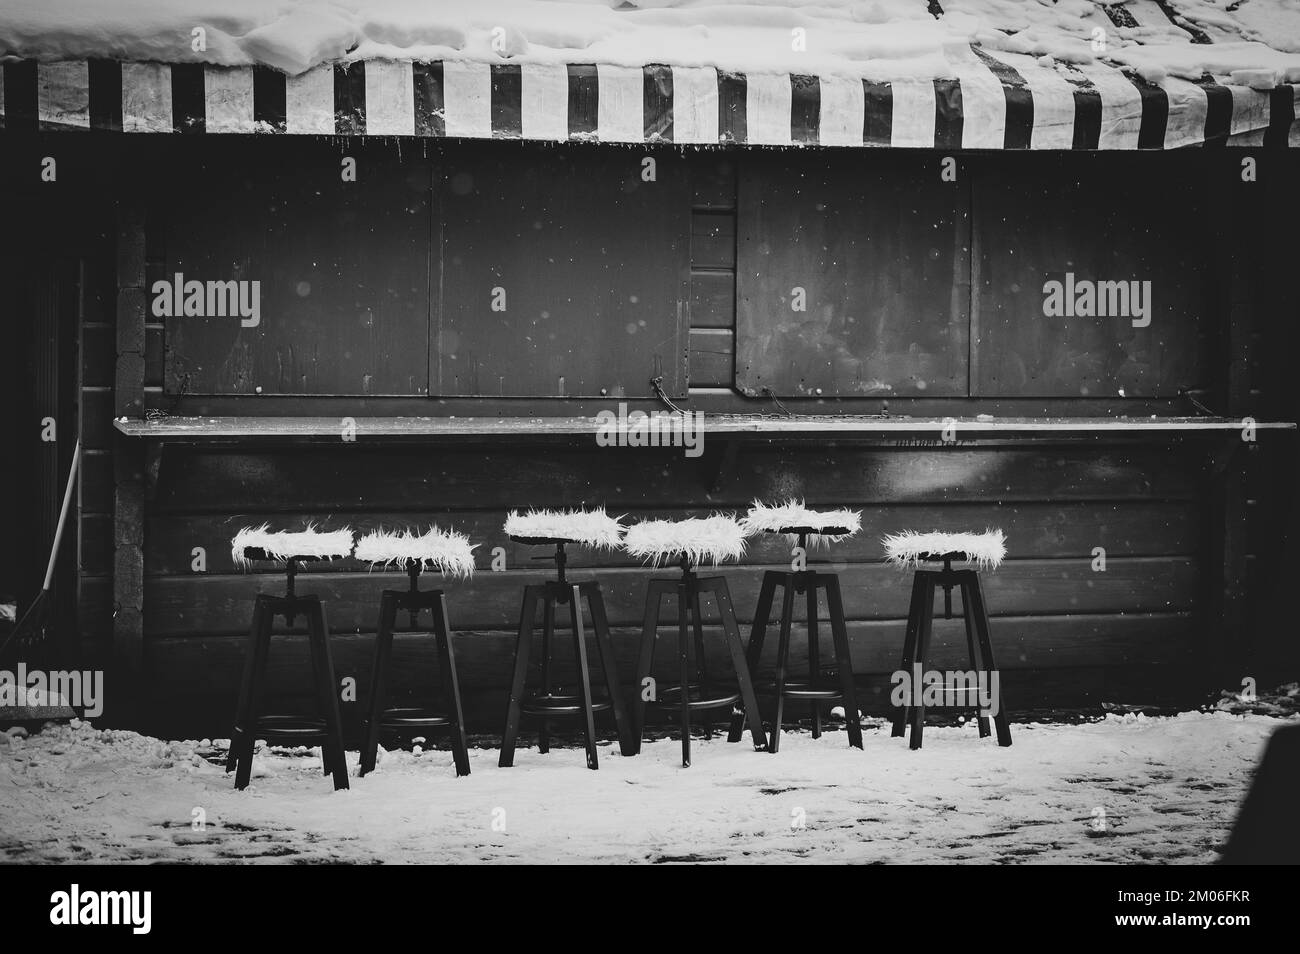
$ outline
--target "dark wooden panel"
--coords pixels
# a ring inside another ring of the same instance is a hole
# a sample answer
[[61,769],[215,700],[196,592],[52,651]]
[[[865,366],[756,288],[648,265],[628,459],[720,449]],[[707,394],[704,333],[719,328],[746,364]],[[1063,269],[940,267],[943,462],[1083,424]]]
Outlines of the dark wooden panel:
[[113,559],[113,514],[83,514],[81,521],[81,534],[80,551],[81,573],[88,575],[108,575],[112,573]]
[[692,329],[690,334],[691,359],[689,380],[692,387],[731,386],[734,376],[735,333],[727,329]]
[[112,387],[113,377],[116,360],[116,339],[113,326],[108,324],[83,325],[81,336],[81,383],[83,387]]
[[[1120,612],[1171,612],[1189,609],[1195,600],[1197,583],[1194,562],[1187,558],[1124,558],[1109,561],[1106,572],[1093,572],[1089,560],[1033,560],[1009,562],[985,580],[988,608],[995,615]],[[149,635],[232,634],[247,630],[254,594],[282,592],[283,577],[269,572],[234,576],[220,575],[154,578],[147,587],[145,623]],[[517,625],[521,587],[542,577],[543,570],[533,569],[478,573],[471,581],[447,585],[452,623],[459,627],[508,630]],[[315,572],[299,577],[299,592],[318,594],[327,601],[331,630],[340,633],[373,631],[380,590],[405,586],[403,573]],[[857,619],[898,619],[907,615],[911,579],[887,564],[849,564],[840,571],[847,617]],[[612,625],[631,625],[641,620],[647,580],[654,574],[643,568],[605,568],[594,572],[602,585]],[[718,572],[727,578],[740,620],[750,619],[761,582],[760,568],[725,567]]]
[[492,509],[603,504],[615,508],[675,506],[694,498],[709,506],[746,507],[753,499],[801,496],[818,505],[888,501],[932,504],[965,501],[1053,501],[1067,499],[1192,498],[1198,489],[1190,458],[1160,447],[927,448],[742,450],[717,491],[708,492],[714,478],[701,462],[711,454],[706,430],[705,458],[690,460],[677,449],[618,448],[547,452],[494,448],[436,455],[414,448],[338,446],[281,452],[208,452],[179,447],[169,450],[154,504],[156,512],[264,513],[302,510],[305,486],[311,488],[310,507],[320,514],[465,507]]
[[146,328],[145,339],[145,383],[147,387],[164,387],[165,378],[164,329],[160,326],[150,326]]
[[[997,620],[993,636],[1006,699],[1013,710],[1099,705],[1101,701],[1157,703],[1166,701],[1160,690],[1200,691],[1190,673],[1190,646],[1185,633],[1194,622],[1182,614],[1112,616],[1009,617]],[[151,685],[158,688],[153,708],[166,732],[188,732],[190,737],[228,735],[246,642],[240,637],[153,638],[145,646]],[[499,733],[515,638],[509,633],[461,631],[456,634],[457,661],[467,719],[474,732]],[[878,716],[888,713],[889,674],[897,667],[903,633],[901,621],[851,622],[849,636],[863,712]],[[430,637],[413,633],[398,635],[390,678],[394,704],[428,703],[438,675]],[[310,657],[303,636],[277,638],[268,662],[268,686],[272,709],[309,703],[305,689]],[[373,635],[335,635],[331,642],[338,678],[354,677],[360,687],[368,685],[373,653]],[[936,621],[936,666],[966,666],[959,626],[954,622]],[[613,629],[616,664],[626,689],[630,681],[640,632],[633,628]],[[706,628],[706,653],[713,671],[726,671],[716,628]],[[573,667],[568,652],[557,652],[553,674],[560,685],[572,679]],[[796,667],[805,664],[805,628],[795,624],[791,657]],[[343,705],[344,721],[354,732],[361,717],[356,704]],[[654,671],[670,678],[671,654],[660,649]],[[764,675],[770,661],[766,656],[759,672]],[[192,723],[203,712],[207,722]]]
[[113,508],[113,465],[110,451],[83,450],[81,469],[80,491],[81,513],[111,513]]
[[731,212],[696,211],[691,216],[691,264],[696,267],[734,269],[736,261],[736,214]]
[[341,182],[339,154],[333,150],[318,152],[278,167],[265,164],[224,168],[215,159],[194,170],[181,195],[158,214],[165,216],[167,277],[181,272],[187,280],[260,281],[260,325],[242,328],[239,317],[155,317],[167,324],[167,390],[171,393],[409,395],[427,394],[431,231],[430,173],[424,163],[401,165],[389,159],[358,157],[357,182]]
[[[1041,670],[1027,669],[1006,671],[1002,688],[1013,717],[1056,719],[1078,713],[1102,715],[1104,702],[1161,705],[1174,712],[1195,707],[1218,686],[1205,684],[1192,666],[1159,663],[1118,667],[1070,667]],[[157,689],[151,704],[151,717],[141,730],[163,739],[224,738],[230,734],[236,690],[178,695],[163,676],[150,680]],[[501,720],[506,704],[505,688],[467,687],[462,697],[471,746],[494,748],[500,745]],[[864,714],[881,717],[889,715],[890,684],[886,674],[869,674],[858,679],[858,702]],[[301,671],[287,666],[285,687],[267,702],[274,711],[309,710],[313,700],[301,690]],[[342,711],[345,741],[352,750],[360,744],[360,712],[357,704],[344,704]],[[672,712],[651,709],[647,714],[649,737],[672,737]],[[552,724],[552,745],[581,745],[571,722]],[[536,745],[536,726],[526,721],[520,749]],[[786,711],[790,720],[807,719],[806,708],[788,702]],[[612,724],[598,719],[597,732],[602,739],[613,741]],[[160,657],[158,671],[168,675],[179,668],[163,661]],[[886,729],[867,745],[891,743]],[[446,752],[446,738],[434,735],[430,743]],[[415,701],[427,701],[424,690],[402,697]],[[446,754],[447,773],[451,772],[451,756]]]
[[80,392],[81,408],[81,427],[83,446],[88,449],[108,449],[112,447],[114,432],[112,425],[114,413],[114,395],[112,389],[85,389]]
[[84,260],[82,270],[82,296],[81,300],[82,320],[88,324],[106,324],[110,326],[115,322],[116,294],[117,292],[112,258],[106,254]]
[[695,208],[717,210],[734,210],[736,206],[736,161],[732,156],[721,153],[696,153],[690,157],[693,188],[692,204]]
[[[1079,713],[1102,716],[1104,702],[1164,706],[1174,712],[1196,707],[1217,685],[1207,684],[1189,664],[1153,663],[1125,665],[1006,670],[1002,683],[1004,697],[1013,717],[1057,719]],[[237,689],[234,685],[202,692],[188,688],[181,695],[175,676],[195,671],[183,668],[193,657],[174,658],[170,648],[156,660],[150,718],[141,730],[163,739],[224,738],[230,734]],[[468,685],[461,696],[471,745],[494,748],[500,745],[501,722],[506,703],[506,689]],[[274,711],[309,711],[313,700],[302,690],[305,659],[301,657],[274,664],[283,675],[267,704]],[[890,713],[890,677],[882,673],[861,676],[858,680],[858,703],[865,715],[884,717]],[[345,743],[354,750],[360,743],[360,704],[344,704],[342,709]],[[671,736],[673,712],[650,709],[647,714],[648,730],[655,737]],[[552,745],[581,745],[571,722],[552,724]],[[397,700],[429,702],[428,689],[421,687],[399,693]],[[535,745],[536,725],[526,721],[520,742],[521,750]],[[788,720],[806,719],[807,707],[787,702]],[[888,739],[888,728],[867,742],[868,746],[907,743]],[[612,740],[613,730],[608,720],[597,720],[597,734],[603,739]],[[412,675],[436,679],[436,671],[417,667]],[[434,736],[430,741],[445,752],[447,746],[445,736]],[[218,653],[212,650],[194,664],[200,666]],[[223,662],[220,669],[227,672],[232,664]],[[448,774],[452,758],[445,756]]]
[[[1192,650],[1185,635],[1192,622],[1187,616],[1175,614],[1117,616],[1010,617],[998,620],[993,636],[1000,669],[1012,671],[1103,665],[1117,666],[1186,663]],[[171,637],[150,639],[146,650],[152,672],[175,693],[223,692],[235,695],[241,675],[246,640],[237,637]],[[458,675],[465,689],[507,686],[515,640],[511,633],[457,631]],[[854,669],[862,675],[893,672],[898,666],[903,636],[903,620],[852,622],[848,628]],[[437,670],[433,641],[426,633],[399,633],[391,675],[393,691],[400,696],[427,692]],[[295,691],[310,663],[305,637],[289,635],[277,641],[269,658],[268,678],[271,691]],[[367,686],[373,658],[373,634],[333,636],[331,646],[338,678],[353,676]],[[966,666],[964,632],[959,621],[936,620],[934,638],[936,667]],[[632,682],[640,629],[622,627],[612,630],[618,668],[625,686]],[[706,659],[722,668],[728,663],[717,627],[706,627]],[[792,632],[791,655],[796,671],[806,664],[806,626],[797,622]],[[567,647],[555,654],[555,678],[562,683],[576,673]],[[675,657],[665,650],[657,654],[657,670],[668,674]],[[774,647],[763,656],[760,673],[774,662]]]
[[[882,536],[906,529],[963,530],[995,526],[1007,533],[1009,553],[1013,558],[1058,557],[1091,558],[1094,547],[1105,547],[1107,559],[1129,556],[1191,555],[1196,550],[1200,530],[1196,508],[1188,503],[1108,503],[1100,502],[1005,504],[870,506],[863,508],[863,533],[811,554],[812,560],[829,560],[836,564],[883,560]],[[351,528],[360,534],[376,528],[424,527],[433,522],[465,533],[478,547],[475,561],[486,571],[495,548],[503,548],[508,568],[525,568],[544,551],[511,542],[502,531],[506,511],[392,512],[331,516],[318,513],[279,513],[274,519],[275,526],[295,530],[314,520],[320,530]],[[204,548],[207,573],[226,574],[238,571],[230,557],[229,541],[240,528],[265,522],[266,514],[245,513],[234,515],[153,516],[147,523],[146,573],[150,576],[190,574],[195,546]],[[742,563],[764,565],[790,560],[791,548],[782,535],[764,534],[750,539]],[[570,567],[637,566],[640,562],[621,551],[604,552],[575,547],[568,556]],[[629,511],[629,520],[706,516],[710,509],[654,509]]]
[[78,607],[78,626],[84,643],[101,644],[111,644],[113,624],[113,586],[111,577],[83,577],[79,582]]
[[453,395],[534,396],[651,396],[651,378],[663,375],[665,387],[675,395],[685,390],[685,316],[688,305],[689,177],[682,157],[668,153],[657,154],[657,181],[642,182],[640,155],[524,146],[506,151],[479,146],[458,151],[446,167],[441,189],[441,312],[432,347],[436,372],[435,393]]
[[764,154],[747,158],[740,175],[737,340],[737,384],[745,393],[760,393],[768,387],[780,395],[966,395],[969,308],[969,233],[967,192],[963,185],[941,182],[935,158],[921,155],[851,155],[827,152],[813,166],[797,155]]
[[733,272],[693,272],[691,276],[691,324],[693,328],[722,328],[735,329],[735,277]]
[[[1118,162],[1060,160],[1058,177],[1041,173],[1030,180],[1012,170],[988,168],[975,178],[975,291],[972,385],[974,395],[1164,397],[1207,384],[1207,334],[1218,318],[1202,183],[1170,177],[1154,166]],[[1123,316],[1047,316],[1047,282],[1067,282],[1067,273],[1074,276],[1075,300],[1096,282],[1150,282],[1151,311],[1147,328],[1133,325],[1146,319]]]

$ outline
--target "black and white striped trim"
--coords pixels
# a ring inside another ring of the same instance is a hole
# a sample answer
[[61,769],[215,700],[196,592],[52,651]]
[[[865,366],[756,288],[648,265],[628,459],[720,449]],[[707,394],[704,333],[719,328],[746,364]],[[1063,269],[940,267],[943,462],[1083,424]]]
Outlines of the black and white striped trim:
[[734,74],[707,68],[649,65],[639,68],[586,64],[561,65],[375,60],[325,65],[291,78],[268,68],[102,61],[7,62],[0,71],[0,128],[105,130],[142,132],[416,136],[636,143],[861,146],[1008,149],[1159,149],[1201,144],[1300,145],[1296,85],[1262,91],[1205,80],[1195,83],[1172,79],[1159,87],[1100,63],[1076,67],[1047,68],[1032,56],[973,48],[953,79],[880,81],[795,74]]

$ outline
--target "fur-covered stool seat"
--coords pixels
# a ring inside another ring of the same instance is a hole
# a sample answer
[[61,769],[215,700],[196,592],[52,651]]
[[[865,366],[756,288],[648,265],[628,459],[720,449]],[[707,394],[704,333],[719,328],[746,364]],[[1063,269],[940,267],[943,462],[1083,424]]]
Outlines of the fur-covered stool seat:
[[[635,720],[638,750],[644,733],[646,704],[678,711],[683,766],[691,764],[691,712],[743,707],[742,721],[748,721],[755,749],[767,747],[751,676],[726,579],[722,576],[699,577],[695,568],[704,562],[713,565],[742,556],[745,550],[745,529],[729,514],[679,520],[648,520],[630,526],[623,541],[627,552],[654,567],[676,564],[681,570],[681,578],[649,580],[636,678]],[[714,597],[737,685],[722,685],[711,682],[707,671],[701,597],[706,593]],[[662,600],[670,596],[677,598],[677,683],[659,686],[652,678]],[[712,737],[712,726],[706,715],[704,726],[706,737]],[[729,735],[729,741],[738,741],[742,732],[739,727]],[[694,662],[692,656],[690,629],[694,638]]]
[[[460,693],[445,597],[442,589],[419,590],[419,576],[426,569],[454,579],[467,579],[474,571],[473,546],[465,535],[433,527],[423,532],[377,530],[363,535],[357,542],[354,557],[375,567],[400,567],[407,573],[409,584],[407,590],[385,589],[381,597],[370,692],[360,760],[361,776],[375,769],[380,737],[382,732],[405,737],[449,727],[455,767],[458,777],[470,774]],[[443,708],[385,707],[397,612],[407,610],[411,629],[418,627],[420,611],[426,609],[430,612],[442,684]]]
[[[352,530],[321,531],[309,526],[305,531],[275,531],[266,526],[241,529],[232,540],[232,558],[237,566],[246,567],[263,562],[284,564],[287,588],[282,596],[259,593],[254,600],[253,616],[226,770],[236,772],[235,787],[242,790],[249,784],[256,738],[288,745],[321,744],[324,772],[333,776],[335,790],[348,788],[336,684],[323,605],[318,595],[296,593],[294,580],[303,563],[345,559],[353,553],[354,539]],[[319,713],[316,717],[260,714],[261,696],[275,618],[282,616],[290,628],[300,614],[307,620],[313,682]]]
[[[611,711],[623,756],[634,754],[634,745],[622,695],[600,584],[594,579],[575,582],[568,579],[566,546],[576,545],[610,551],[620,543],[624,529],[619,521],[600,508],[573,510],[531,510],[525,513],[510,512],[504,526],[505,533],[517,544],[554,546],[553,554],[540,559],[554,560],[557,576],[552,580],[525,586],[499,767],[512,767],[521,718],[527,716],[540,719],[539,750],[544,754],[549,751],[551,717],[578,717],[583,730],[588,768],[599,769],[595,727],[595,713]],[[574,692],[552,685],[552,643],[556,633],[556,606],[569,606],[576,671]],[[585,597],[606,692],[604,697],[593,696],[582,606]],[[525,691],[538,604],[542,606],[541,686],[531,692]]]
[[[843,705],[849,746],[862,749],[863,743],[849,643],[838,574],[809,568],[808,550],[847,540],[861,529],[861,513],[843,508],[820,510],[808,508],[803,501],[791,500],[769,505],[756,500],[741,524],[747,534],[782,534],[795,550],[789,571],[769,570],[763,576],[746,656],[752,673],[758,672],[776,591],[780,588],[783,600],[773,680],[759,684],[758,694],[775,696],[776,703],[768,744],[769,752],[778,752],[784,717],[784,705],[787,698],[810,704],[813,738],[819,738],[822,730],[822,704],[838,702]],[[787,676],[795,603],[798,595],[806,595],[808,676],[806,681],[790,681]],[[824,591],[836,665],[831,671],[822,669],[819,641],[818,590]],[[732,718],[729,737],[740,738],[743,716],[735,713]]]
[[[1009,724],[991,644],[989,619],[979,574],[981,570],[995,570],[1006,556],[1006,539],[1001,529],[982,532],[904,531],[881,539],[888,561],[901,568],[915,571],[901,664],[906,690],[902,704],[896,704],[891,735],[901,738],[910,724],[910,748],[921,749],[925,716],[925,675],[931,641],[935,590],[941,587],[944,592],[944,619],[952,619],[952,588],[959,588],[970,665],[976,681],[976,686],[942,687],[945,705],[966,706],[976,710],[980,738],[990,736],[989,712],[979,701],[982,693],[989,704],[1000,747],[1012,745]],[[941,564],[936,570],[923,568],[927,564]]]

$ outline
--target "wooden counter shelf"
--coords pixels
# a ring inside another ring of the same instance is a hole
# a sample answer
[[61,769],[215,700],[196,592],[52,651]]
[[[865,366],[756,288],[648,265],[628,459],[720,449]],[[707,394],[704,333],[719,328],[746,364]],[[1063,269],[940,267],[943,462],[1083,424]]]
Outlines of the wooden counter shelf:
[[[956,441],[1017,436],[1041,439],[1097,436],[1116,437],[1212,435],[1242,431],[1242,420],[1216,417],[958,417],[951,418],[855,415],[704,414],[704,437],[729,440],[749,438],[890,439],[930,437],[939,442],[945,428],[955,427]],[[175,416],[150,419],[116,418],[114,427],[126,436],[171,443],[186,443],[342,439],[345,418],[333,416]],[[356,441],[381,439],[394,440],[577,437],[596,434],[597,420],[590,416],[504,417],[365,417],[353,417]],[[1295,422],[1255,422],[1255,430],[1295,431]]]

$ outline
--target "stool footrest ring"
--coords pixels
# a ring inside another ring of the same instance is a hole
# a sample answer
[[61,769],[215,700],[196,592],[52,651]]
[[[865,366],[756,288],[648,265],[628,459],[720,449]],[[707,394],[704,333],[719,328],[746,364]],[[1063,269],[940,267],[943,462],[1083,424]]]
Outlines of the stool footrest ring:
[[[521,702],[520,710],[523,714],[531,716],[576,716],[585,713],[580,697],[576,695],[550,693],[530,696]],[[612,708],[612,702],[606,698],[594,697],[591,703],[592,713],[607,711]]]
[[[706,684],[691,683],[686,686],[688,710],[706,710],[732,707],[740,702],[741,694],[738,688]],[[682,689],[681,685],[668,685],[658,687],[657,698],[647,704],[667,708],[680,708]]]
[[453,725],[453,721],[449,715],[443,712],[431,709],[410,707],[385,709],[379,716],[379,725],[381,729],[392,731],[410,730]]
[[264,739],[270,743],[292,744],[299,745],[311,742],[324,742],[329,735],[325,719],[308,716],[286,715],[265,715],[256,719],[254,733],[255,737]]
[[[841,686],[822,682],[809,682],[787,681],[783,688],[783,695],[788,698],[815,700],[838,700],[842,698],[843,692]],[[774,695],[776,691],[775,683],[768,683],[760,687],[756,687],[756,692],[761,695]]]

